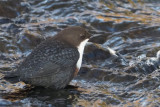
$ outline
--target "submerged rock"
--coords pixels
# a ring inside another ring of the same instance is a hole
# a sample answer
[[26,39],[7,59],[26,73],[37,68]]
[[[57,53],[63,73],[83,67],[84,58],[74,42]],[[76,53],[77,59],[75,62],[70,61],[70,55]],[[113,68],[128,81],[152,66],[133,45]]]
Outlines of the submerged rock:
[[88,64],[93,64],[98,66],[99,64],[101,67],[104,66],[102,67],[106,66],[110,67],[113,66],[111,67],[115,66],[113,67],[117,66],[121,66],[125,65],[124,66],[128,65],[126,59],[119,53],[107,46],[104,47],[103,45],[89,42],[86,46],[84,52],[85,52],[84,57],[84,62]]

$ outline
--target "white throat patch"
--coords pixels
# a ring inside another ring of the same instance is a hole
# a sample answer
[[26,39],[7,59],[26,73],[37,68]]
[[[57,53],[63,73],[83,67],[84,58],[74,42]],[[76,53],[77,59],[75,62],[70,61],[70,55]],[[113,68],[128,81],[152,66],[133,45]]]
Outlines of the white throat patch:
[[76,65],[77,65],[78,71],[80,68],[82,63],[82,59],[84,48],[89,39],[85,39],[87,40],[82,41],[78,47],[77,47],[80,55]]
[[157,58],[160,62],[160,49],[157,53]]

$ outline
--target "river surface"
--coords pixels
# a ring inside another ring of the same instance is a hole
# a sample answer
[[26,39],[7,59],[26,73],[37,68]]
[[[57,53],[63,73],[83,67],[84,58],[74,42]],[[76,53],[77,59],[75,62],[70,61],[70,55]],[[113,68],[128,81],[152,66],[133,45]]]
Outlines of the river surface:
[[[86,47],[85,50],[82,67],[77,77],[73,79],[67,88],[61,90],[55,91],[51,89],[46,89],[42,87],[33,87],[20,81],[21,82],[16,82],[13,80],[9,81],[4,79],[2,74],[0,74],[0,106],[5,107],[73,107],[93,107],[120,106],[129,107],[140,106],[158,107],[160,104],[160,67],[159,62],[153,63],[152,59],[156,58],[156,54],[160,49],[160,0],[1,0],[0,3],[0,72],[13,72],[18,66],[30,53],[39,43],[49,37],[53,36],[58,32],[68,26],[80,26],[85,28],[93,35]],[[107,52],[108,47],[114,50],[122,56],[125,60],[122,59],[118,60],[108,53]]]

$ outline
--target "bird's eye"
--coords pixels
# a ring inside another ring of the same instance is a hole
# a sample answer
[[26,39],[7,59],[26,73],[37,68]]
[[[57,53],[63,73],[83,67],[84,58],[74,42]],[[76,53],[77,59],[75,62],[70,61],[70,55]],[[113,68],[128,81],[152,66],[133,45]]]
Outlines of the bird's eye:
[[85,39],[85,34],[80,34],[81,39]]

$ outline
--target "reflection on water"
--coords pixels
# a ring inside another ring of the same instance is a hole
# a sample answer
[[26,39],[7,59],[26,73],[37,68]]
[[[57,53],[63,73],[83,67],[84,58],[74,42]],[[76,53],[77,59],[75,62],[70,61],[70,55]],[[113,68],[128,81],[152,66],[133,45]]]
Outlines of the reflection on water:
[[[65,27],[78,25],[88,29],[93,36],[90,40],[85,49],[83,65],[77,77],[70,83],[73,86],[68,86],[66,89],[55,91],[51,89],[46,89],[42,87],[31,87],[30,85],[14,80],[13,78],[9,80],[3,79],[3,75],[0,73],[0,106],[9,106],[7,107],[20,106],[82,106],[86,107],[91,106],[98,106],[102,107],[111,106],[159,106],[160,98],[160,61],[156,58],[156,54],[160,49],[160,25],[159,27],[160,20],[159,18],[160,14],[160,0],[91,0],[85,1],[87,0],[55,0],[57,1],[49,0],[27,0],[29,1],[21,0],[2,0],[0,3],[0,72],[12,72],[30,53],[39,43],[49,37],[54,35]],[[108,51],[109,47],[121,54],[126,61],[122,59],[118,59]]]

